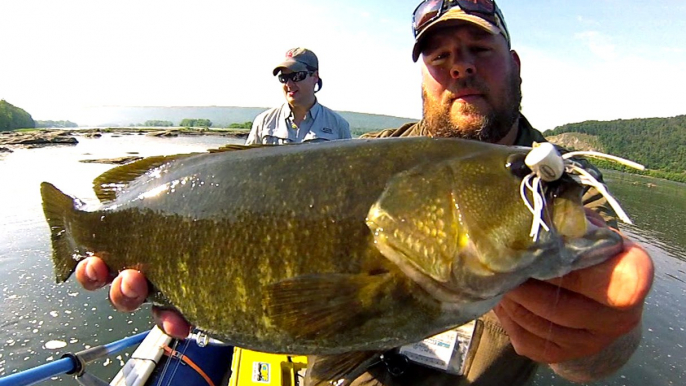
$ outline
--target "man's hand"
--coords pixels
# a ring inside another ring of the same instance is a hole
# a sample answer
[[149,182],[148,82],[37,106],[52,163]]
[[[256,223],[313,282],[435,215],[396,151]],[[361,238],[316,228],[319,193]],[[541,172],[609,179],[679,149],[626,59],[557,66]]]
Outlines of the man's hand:
[[[551,367],[565,377],[583,381],[607,375],[627,361],[634,350],[620,352],[615,341],[622,336],[630,336],[638,340],[644,301],[652,285],[654,269],[651,259],[644,249],[625,238],[623,251],[604,262],[595,266],[572,272],[563,277],[547,281],[530,280],[506,295],[495,311],[502,325],[508,333],[516,352],[541,363],[558,364]],[[575,375],[557,370],[567,362],[596,358],[603,363],[588,364],[595,369],[586,374]],[[625,344],[624,347],[636,347],[638,342]],[[614,362],[613,368],[601,368]]]
[[[125,312],[132,312],[142,305],[148,295],[149,290],[147,281],[143,274],[134,270],[123,270],[112,282],[109,293],[110,301],[117,310]],[[111,279],[107,266],[100,258],[90,257],[79,263],[76,269],[76,277],[83,287],[89,290],[96,290],[106,285]],[[153,307],[153,313],[156,324],[171,336],[180,339],[188,336],[191,326],[181,315],[173,311]]]

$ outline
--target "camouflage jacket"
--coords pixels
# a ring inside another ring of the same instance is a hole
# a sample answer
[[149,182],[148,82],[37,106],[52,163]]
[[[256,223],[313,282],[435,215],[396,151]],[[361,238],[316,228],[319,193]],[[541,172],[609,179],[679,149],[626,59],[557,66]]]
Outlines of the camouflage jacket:
[[[514,386],[529,384],[532,380],[538,365],[531,360],[516,353],[506,333],[492,311],[477,320],[478,327],[472,339],[471,363],[463,376],[453,375],[425,367],[411,362],[405,365],[401,375],[393,376],[382,362],[370,368],[367,372],[354,381],[352,385],[359,386],[363,385],[370,386],[382,385],[387,386],[422,385],[441,386],[462,386],[466,385],[493,386],[507,385]],[[589,188],[583,197],[584,205],[600,214],[610,226],[617,228],[616,215],[603,196],[595,188]],[[366,133],[362,138],[404,137],[426,135],[421,121],[404,125],[397,129],[389,129],[374,133]],[[527,119],[521,114],[519,121],[519,131],[514,145],[530,146],[535,142],[545,142],[543,135],[531,126]],[[603,178],[599,170],[585,160],[577,160],[601,182]],[[563,148],[560,152],[567,152]]]

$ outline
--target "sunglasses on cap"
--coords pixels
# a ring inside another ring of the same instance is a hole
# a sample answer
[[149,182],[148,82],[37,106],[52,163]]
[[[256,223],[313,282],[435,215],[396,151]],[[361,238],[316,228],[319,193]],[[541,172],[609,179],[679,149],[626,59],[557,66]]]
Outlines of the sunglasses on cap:
[[468,14],[477,13],[482,15],[491,16],[495,15],[502,20],[504,20],[494,0],[426,0],[418,5],[413,14],[413,33],[415,38],[419,35],[424,28],[432,22],[436,20],[449,10],[456,6]]
[[296,71],[298,72],[294,72],[287,74],[281,73],[278,75],[278,79],[280,83],[285,84],[290,80],[291,80],[296,83],[301,81],[305,79],[307,75],[311,75],[315,72],[309,71]]

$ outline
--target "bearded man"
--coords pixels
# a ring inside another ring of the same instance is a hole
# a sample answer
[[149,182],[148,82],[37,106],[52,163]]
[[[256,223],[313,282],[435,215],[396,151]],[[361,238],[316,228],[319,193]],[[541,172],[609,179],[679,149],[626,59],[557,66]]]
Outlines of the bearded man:
[[[467,347],[460,372],[448,372],[411,362],[393,352],[354,381],[353,385],[467,385],[516,386],[530,382],[539,363],[548,364],[561,377],[578,382],[589,382],[614,373],[629,359],[640,341],[643,305],[652,283],[654,272],[652,261],[643,248],[625,238],[624,250],[600,264],[548,281],[531,280],[506,294],[493,311],[476,321],[465,340]],[[510,47],[510,36],[501,12],[493,0],[425,0],[415,9],[413,25],[415,37],[413,61],[421,60],[424,119],[418,122],[364,137],[371,138],[418,136],[465,138],[505,145],[529,146],[546,140],[520,112],[521,93],[520,58]],[[114,306],[123,311],[132,311],[141,305],[148,294],[147,282],[142,274],[134,270],[124,270],[112,282],[110,298]],[[79,263],[75,275],[84,287],[95,290],[108,282],[108,270],[102,259],[91,257]],[[596,225],[616,227],[615,213],[599,193],[591,187],[584,196],[588,219]],[[190,326],[178,313],[171,311],[156,311],[157,322],[168,334],[180,338],[187,337]],[[590,165],[585,165],[601,180],[601,174]]]

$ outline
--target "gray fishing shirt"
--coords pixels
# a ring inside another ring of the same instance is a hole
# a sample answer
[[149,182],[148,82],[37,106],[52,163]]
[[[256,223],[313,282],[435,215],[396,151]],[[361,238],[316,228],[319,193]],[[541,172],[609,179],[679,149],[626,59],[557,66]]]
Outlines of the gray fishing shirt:
[[268,110],[257,116],[253,122],[250,133],[246,141],[246,145],[255,144],[261,144],[276,145],[289,143],[314,142],[351,138],[349,123],[337,113],[315,101],[315,103],[299,126],[294,124],[292,112],[290,106],[286,103],[279,107]]

